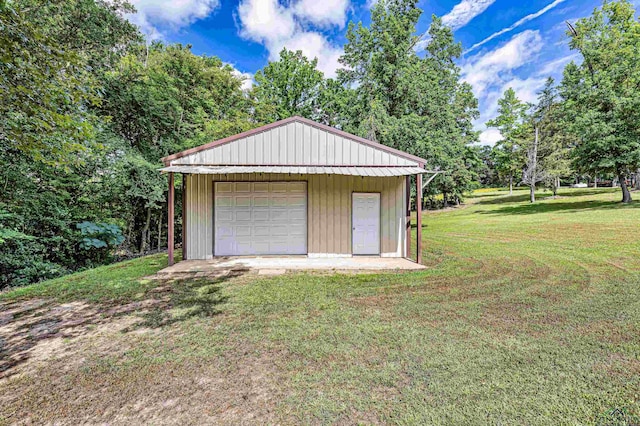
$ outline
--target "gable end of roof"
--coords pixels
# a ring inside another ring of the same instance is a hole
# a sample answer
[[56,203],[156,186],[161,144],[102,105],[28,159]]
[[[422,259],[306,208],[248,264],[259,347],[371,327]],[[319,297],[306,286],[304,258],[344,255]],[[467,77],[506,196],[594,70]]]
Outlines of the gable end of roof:
[[333,134],[371,147],[409,160],[417,162],[422,166],[426,165],[427,160],[387,146],[349,133],[327,125],[299,116],[294,116],[234,135],[179,152],[160,159],[167,167],[174,160],[202,151],[220,146],[238,140],[274,129],[291,123],[298,122]]

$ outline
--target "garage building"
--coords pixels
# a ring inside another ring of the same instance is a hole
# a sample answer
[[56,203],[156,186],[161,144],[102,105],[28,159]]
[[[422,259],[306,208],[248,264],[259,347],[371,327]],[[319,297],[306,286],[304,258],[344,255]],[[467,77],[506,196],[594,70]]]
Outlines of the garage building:
[[[169,173],[169,239],[170,263],[173,263],[173,173],[184,174],[184,202],[183,259],[210,259],[216,256],[303,255],[311,257],[347,257],[361,255],[388,257],[410,257],[409,177],[416,174],[420,187],[427,160],[301,117],[293,117],[165,157],[163,172]],[[418,214],[418,234],[422,230]]]

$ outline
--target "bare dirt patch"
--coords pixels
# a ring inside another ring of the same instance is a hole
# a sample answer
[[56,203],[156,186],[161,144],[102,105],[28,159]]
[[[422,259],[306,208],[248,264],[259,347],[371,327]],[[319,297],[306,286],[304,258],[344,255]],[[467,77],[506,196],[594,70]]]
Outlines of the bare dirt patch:
[[287,351],[258,346],[218,328],[237,320],[226,315],[220,306],[227,300],[215,279],[183,282],[161,282],[141,300],[123,304],[103,305],[84,302],[57,303],[50,300],[37,299],[4,304],[0,308],[0,332],[2,347],[0,389],[0,423],[25,424],[141,424],[214,424],[277,423],[283,416],[275,410],[284,396],[282,383]]
[[224,356],[207,363],[193,361],[161,363],[142,366],[120,367],[104,370],[90,368],[88,362],[61,375],[51,368],[41,368],[35,375],[7,381],[7,392],[22,392],[21,398],[6,398],[2,401],[10,420],[19,424],[87,424],[221,424],[274,423],[281,417],[276,410],[277,403],[283,398],[278,362],[284,355],[277,351],[258,352],[253,348],[240,345],[227,351]]
[[41,299],[34,299],[4,305],[1,313],[0,332],[0,381],[16,374],[22,374],[36,369],[41,365],[69,355],[74,350],[78,340],[84,340],[101,335],[105,328],[112,332],[117,332],[136,323],[140,320],[134,313],[138,314],[167,301],[151,299],[108,308],[79,301],[61,304]]

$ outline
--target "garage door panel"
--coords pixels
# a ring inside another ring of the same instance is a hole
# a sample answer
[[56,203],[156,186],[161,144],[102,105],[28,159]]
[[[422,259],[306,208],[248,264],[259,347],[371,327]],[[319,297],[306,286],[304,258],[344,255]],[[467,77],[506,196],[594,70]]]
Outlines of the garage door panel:
[[222,207],[233,206],[233,197],[229,196],[217,196],[215,202],[215,206],[218,207]]
[[234,192],[238,193],[242,192],[246,193],[251,192],[252,188],[251,187],[251,183],[247,182],[241,182],[239,183],[235,183],[234,186],[235,184]]
[[233,227],[225,226],[220,226],[216,227],[216,234],[221,238],[232,236],[233,236],[234,232],[234,228]]
[[254,199],[253,206],[256,207],[268,207],[269,205],[269,196],[265,194],[265,195],[260,194],[262,195],[255,195],[253,201]]
[[233,211],[227,211],[220,209],[219,213],[218,214],[219,220],[224,222],[233,220]]
[[270,248],[270,243],[267,241],[259,242],[261,241],[254,241],[252,245],[251,243],[251,248],[248,252],[243,254],[271,254]]
[[217,183],[216,186],[216,193],[226,193],[233,192],[234,184],[232,183]]
[[238,237],[243,237],[248,236],[248,237],[252,236],[252,227],[250,226],[236,226],[235,229],[235,236]]
[[291,207],[302,207],[306,206],[306,196],[304,195],[290,195],[288,198],[289,203],[288,206]]
[[269,227],[255,227],[254,230],[254,235],[259,237],[262,236],[270,236],[270,231]]
[[277,222],[286,223],[288,220],[289,213],[286,209],[282,209],[278,210],[277,209],[273,209],[270,213],[270,218],[272,222]]
[[254,182],[253,192],[260,193],[268,193],[269,191],[269,183],[267,182],[256,182],[255,184]]
[[252,213],[253,215],[253,221],[258,222],[268,222],[270,218],[270,213],[269,209],[262,209],[258,210],[254,209]]
[[270,199],[270,207],[289,207],[289,203],[290,201],[288,196],[279,194],[274,196]]
[[[215,255],[307,254],[307,215],[306,182],[227,182],[215,184],[214,219],[216,223],[215,248]],[[222,187],[226,191],[219,191]]]
[[252,212],[249,210],[245,211],[237,211],[235,215],[236,222],[251,222],[252,218]]
[[287,226],[285,225],[281,225],[283,226],[271,226],[270,229],[272,238],[273,237],[284,237],[286,238],[289,234],[289,230]]
[[306,218],[306,212],[303,210],[292,210],[288,211],[288,217],[290,221],[304,221]]
[[236,196],[234,199],[234,205],[237,207],[251,207],[252,205],[252,197],[244,195],[240,196]]
[[288,188],[292,185],[288,182],[273,182],[271,183],[270,184],[270,191],[278,193],[279,192],[287,192]]
[[291,226],[289,231],[289,235],[296,236],[302,235],[306,235],[307,231],[305,227],[299,226]]

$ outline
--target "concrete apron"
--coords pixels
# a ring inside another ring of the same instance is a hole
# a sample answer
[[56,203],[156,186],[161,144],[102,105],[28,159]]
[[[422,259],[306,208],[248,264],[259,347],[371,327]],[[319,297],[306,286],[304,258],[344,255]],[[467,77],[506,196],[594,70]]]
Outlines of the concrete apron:
[[403,258],[385,258],[369,256],[342,257],[330,258],[310,258],[306,256],[236,256],[231,257],[224,256],[206,260],[188,260],[179,262],[172,266],[163,269],[156,274],[160,277],[179,276],[187,275],[198,277],[226,275],[230,271],[239,271],[252,272],[262,275],[278,275],[294,271],[318,271],[364,273],[391,271],[412,271],[425,269],[425,266]]

